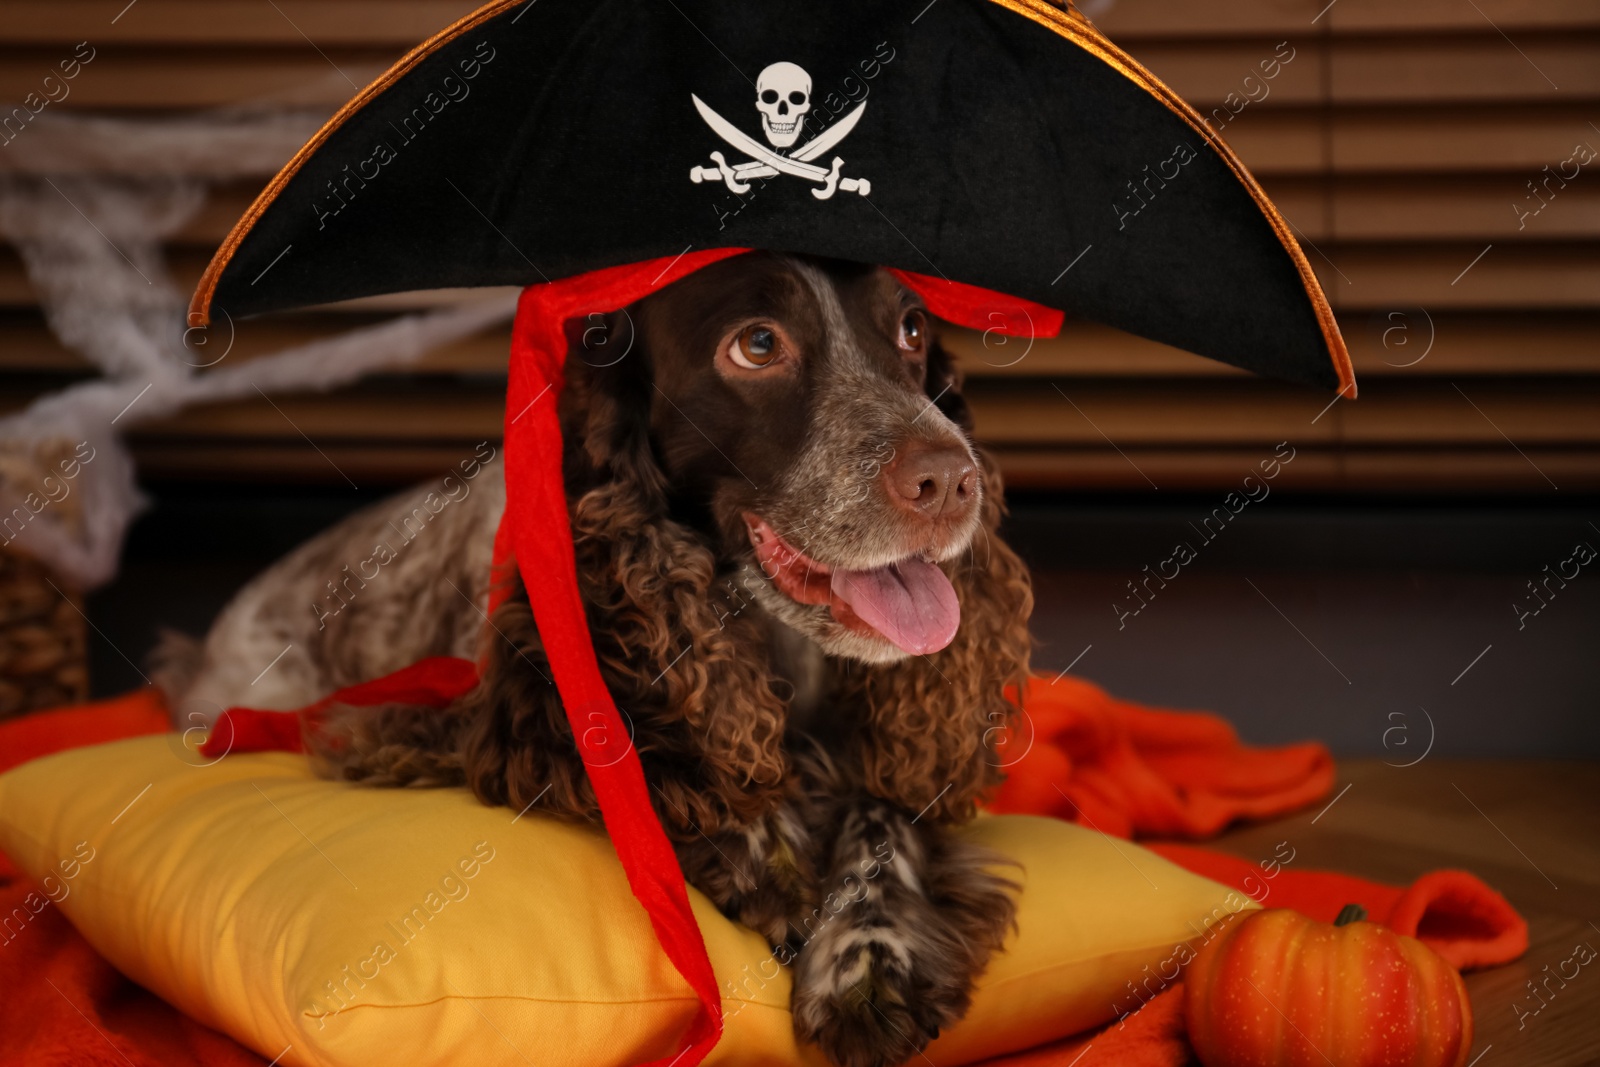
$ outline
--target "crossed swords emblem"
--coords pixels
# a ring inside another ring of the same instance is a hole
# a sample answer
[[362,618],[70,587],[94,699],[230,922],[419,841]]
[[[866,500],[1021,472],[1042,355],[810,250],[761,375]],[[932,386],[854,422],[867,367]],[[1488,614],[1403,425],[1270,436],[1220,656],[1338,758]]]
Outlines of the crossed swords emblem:
[[709,156],[715,166],[691,168],[690,179],[695,183],[721,180],[735,195],[749,192],[751,179],[762,179],[782,173],[819,183],[821,187],[811,189],[812,196],[820,200],[831,199],[837,190],[868,196],[872,185],[868,179],[841,178],[842,158],[834,155],[829,169],[809,162],[826,153],[850,133],[861,118],[866,105],[864,101],[822,133],[788,155],[779,154],[742,131],[703,102],[698,96],[690,94],[694,105],[708,126],[731,146],[751,159],[731,166],[721,151],[712,151]]

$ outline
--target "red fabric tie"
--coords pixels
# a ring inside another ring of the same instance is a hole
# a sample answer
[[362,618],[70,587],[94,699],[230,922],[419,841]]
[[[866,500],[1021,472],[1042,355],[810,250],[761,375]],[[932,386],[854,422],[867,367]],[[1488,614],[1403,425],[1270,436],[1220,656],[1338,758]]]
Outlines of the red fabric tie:
[[390,675],[339,690],[295,712],[279,712],[237,707],[225,711],[200,747],[201,755],[215,760],[231,752],[276,751],[304,752],[304,730],[315,728],[326,711],[335,705],[370,707],[391,703],[415,704],[443,708],[471,690],[480,678],[473,663],[454,657],[435,657],[422,660]]
[[572,318],[614,311],[706,264],[740,251],[726,248],[610,269],[524,290],[514,324],[505,432],[507,507],[496,549],[511,548],[527,590],[542,644],[609,833],[635,896],[647,911],[663,950],[700,999],[700,1008],[687,1031],[681,1052],[655,1063],[694,1067],[714,1047],[722,1032],[722,1000],[673,848],[654,812],[643,771],[630,736],[601,677],[580,595],[562,471],[562,440],[556,409],[568,348],[564,325]]

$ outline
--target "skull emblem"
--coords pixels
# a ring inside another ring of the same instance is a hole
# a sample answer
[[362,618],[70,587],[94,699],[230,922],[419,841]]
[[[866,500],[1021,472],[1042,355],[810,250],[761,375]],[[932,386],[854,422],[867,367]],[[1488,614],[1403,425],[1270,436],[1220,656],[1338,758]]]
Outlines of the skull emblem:
[[768,66],[760,72],[756,85],[758,110],[761,114],[764,132],[770,144],[779,148],[788,148],[798,139],[805,117],[811,106],[811,77],[802,67],[788,62],[778,62]]

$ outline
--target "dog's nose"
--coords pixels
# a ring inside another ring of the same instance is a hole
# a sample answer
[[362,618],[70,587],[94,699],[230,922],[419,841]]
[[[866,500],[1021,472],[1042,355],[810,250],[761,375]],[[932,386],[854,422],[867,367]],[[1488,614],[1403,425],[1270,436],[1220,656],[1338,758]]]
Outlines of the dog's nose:
[[969,455],[964,449],[917,443],[902,447],[885,470],[891,500],[906,510],[928,520],[959,521],[975,505],[977,472]]

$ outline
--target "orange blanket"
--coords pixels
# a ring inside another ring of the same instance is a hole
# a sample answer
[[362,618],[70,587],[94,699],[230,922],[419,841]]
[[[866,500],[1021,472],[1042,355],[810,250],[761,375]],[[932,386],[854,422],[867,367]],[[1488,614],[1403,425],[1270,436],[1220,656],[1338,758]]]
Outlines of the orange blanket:
[[[1153,835],[1193,838],[1214,834],[1236,818],[1267,818],[1297,809],[1327,794],[1333,782],[1333,764],[1325,748],[1312,744],[1270,749],[1246,749],[1223,720],[1208,715],[1154,710],[1116,701],[1086,682],[1066,678],[1030,684],[1023,720],[1000,750],[1011,775],[990,806],[998,811],[1057,815],[1118,836]],[[0,939],[0,1062],[81,1067],[265,1067],[265,1059],[183,1015],[115,972],[50,904],[12,935]],[[1281,870],[1272,881],[1270,905],[1292,907],[1326,921],[1346,902],[1360,901],[1376,919],[1423,939],[1460,968],[1509,962],[1527,948],[1527,926],[1504,899],[1466,872],[1433,872],[1403,890],[1325,871]],[[1118,1024],[990,1063],[985,1067],[1178,1067],[1190,1061],[1181,1015],[1181,989],[1174,985]],[[168,729],[167,712],[155,693],[144,691],[98,704],[37,714],[0,725],[0,771],[50,752]],[[1158,844],[1150,847],[1183,867],[1250,892],[1261,872],[1255,864],[1188,845]],[[35,887],[0,858],[0,916],[12,914]]]
[[1213,836],[1235,820],[1267,818],[1293,811],[1327,794],[1334,783],[1333,760],[1324,745],[1311,743],[1256,750],[1242,745],[1231,725],[1213,714],[1157,710],[1117,700],[1089,682],[1064,676],[1052,682],[1036,677],[1025,694],[1023,715],[998,752],[1009,777],[989,806],[995,812],[1050,815],[1077,822],[1110,835],[1195,838]]

